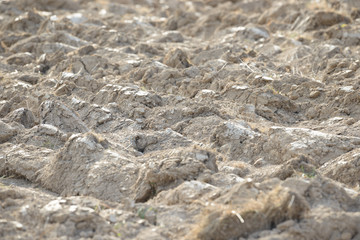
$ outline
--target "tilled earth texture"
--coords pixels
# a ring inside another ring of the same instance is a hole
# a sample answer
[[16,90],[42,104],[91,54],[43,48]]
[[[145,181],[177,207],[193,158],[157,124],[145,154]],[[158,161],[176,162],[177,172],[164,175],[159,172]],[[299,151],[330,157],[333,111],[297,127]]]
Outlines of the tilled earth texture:
[[0,239],[66,239],[237,240],[249,239],[360,240],[360,0],[199,0],[195,1],[173,0],[0,0]]

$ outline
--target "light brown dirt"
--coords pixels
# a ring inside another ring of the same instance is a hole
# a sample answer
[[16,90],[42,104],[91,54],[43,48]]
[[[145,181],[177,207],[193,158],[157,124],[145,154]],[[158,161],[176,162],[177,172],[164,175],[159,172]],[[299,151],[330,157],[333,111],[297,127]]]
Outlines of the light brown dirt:
[[0,239],[199,239],[206,240],[229,239],[329,239],[360,240],[360,97],[359,93],[360,61],[360,3],[354,0],[278,0],[187,1],[179,0],[92,0],[42,1],[4,0],[0,4]]

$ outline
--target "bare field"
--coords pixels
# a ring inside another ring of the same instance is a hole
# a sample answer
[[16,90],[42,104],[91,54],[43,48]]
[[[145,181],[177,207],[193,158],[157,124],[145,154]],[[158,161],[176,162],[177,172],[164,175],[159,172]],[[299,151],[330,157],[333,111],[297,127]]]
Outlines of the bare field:
[[174,239],[225,240],[259,239],[264,240],[293,239],[360,240],[360,25],[360,0],[277,0],[203,0],[193,1],[171,0],[124,0],[108,1],[0,0],[0,239]]

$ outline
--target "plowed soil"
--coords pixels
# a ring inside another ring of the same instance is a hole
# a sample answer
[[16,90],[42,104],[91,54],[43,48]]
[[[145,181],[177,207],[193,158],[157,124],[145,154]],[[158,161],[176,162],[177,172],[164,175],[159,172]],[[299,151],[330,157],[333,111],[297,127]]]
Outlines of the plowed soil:
[[360,0],[199,0],[195,1],[173,0],[63,0],[0,0],[0,239],[198,239],[202,240],[279,239],[303,239],[360,240]]

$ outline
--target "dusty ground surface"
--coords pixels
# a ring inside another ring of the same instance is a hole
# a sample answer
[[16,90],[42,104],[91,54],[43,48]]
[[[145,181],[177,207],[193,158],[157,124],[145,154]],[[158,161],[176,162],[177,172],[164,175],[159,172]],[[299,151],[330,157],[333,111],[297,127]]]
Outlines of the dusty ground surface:
[[116,0],[108,1],[0,0],[0,239],[202,239],[206,240],[229,239],[360,239],[360,77],[360,1],[354,0],[231,0],[203,0],[193,1],[171,0]]

